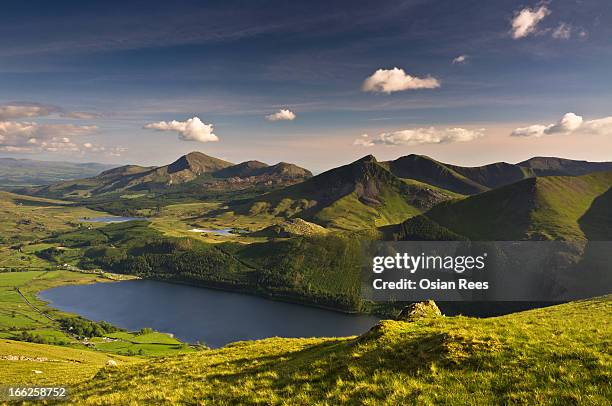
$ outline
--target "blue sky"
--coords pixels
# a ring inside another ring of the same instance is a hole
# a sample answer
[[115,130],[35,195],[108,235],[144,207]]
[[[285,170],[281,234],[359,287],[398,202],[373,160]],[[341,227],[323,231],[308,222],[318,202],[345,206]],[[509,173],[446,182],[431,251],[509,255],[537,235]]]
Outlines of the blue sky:
[[[187,151],[196,150],[237,162],[253,158],[271,163],[289,161],[320,171],[371,153],[384,160],[411,153],[423,153],[453,163],[473,165],[501,160],[514,162],[536,155],[558,155],[576,159],[612,160],[612,99],[612,3],[606,0],[580,1],[418,1],[343,1],[103,2],[15,2],[3,6],[0,28],[0,155],[26,158],[164,165]],[[581,118],[573,124],[561,125],[568,112]]]

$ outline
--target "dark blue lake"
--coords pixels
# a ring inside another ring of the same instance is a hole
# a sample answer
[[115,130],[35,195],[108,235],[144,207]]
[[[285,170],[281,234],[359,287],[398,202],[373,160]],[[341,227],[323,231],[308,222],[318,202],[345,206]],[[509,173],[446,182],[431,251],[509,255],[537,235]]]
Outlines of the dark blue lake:
[[250,295],[147,280],[134,280],[121,282],[63,286],[43,291],[39,295],[42,299],[50,302],[53,307],[65,311],[79,314],[86,318],[98,321],[103,320],[132,331],[147,327],[163,332],[172,333],[181,340],[193,343],[198,341],[212,347],[219,347],[234,341],[259,339],[269,337],[324,337],[356,335],[365,332],[379,320],[373,316],[345,314],[328,310],[271,300]]

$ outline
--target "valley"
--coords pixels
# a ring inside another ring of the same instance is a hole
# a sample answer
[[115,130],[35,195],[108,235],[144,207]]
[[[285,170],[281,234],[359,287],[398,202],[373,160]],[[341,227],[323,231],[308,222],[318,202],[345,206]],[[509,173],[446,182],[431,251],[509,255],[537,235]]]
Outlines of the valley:
[[[70,373],[76,401],[86,398],[104,403],[109,386],[123,402],[149,402],[152,398],[177,403],[191,396],[223,403],[239,397],[246,402],[275,403],[280,397],[299,392],[305,403],[324,396],[332,401],[377,399],[389,390],[398,399],[463,401],[466,391],[477,392],[482,399],[505,399],[511,402],[539,402],[544,395],[531,393],[527,388],[543,384],[547,398],[563,401],[577,395],[598,401],[607,395],[596,388],[610,362],[609,354],[591,343],[603,343],[610,333],[606,322],[587,331],[578,325],[585,318],[595,325],[606,319],[611,301],[609,296],[495,317],[477,319],[453,314],[494,315],[511,312],[501,305],[492,310],[440,304],[450,316],[404,321],[384,320],[365,333],[379,318],[394,319],[406,303],[378,303],[364,300],[361,293],[362,248],[373,241],[516,240],[558,240],[583,249],[589,262],[603,259],[587,255],[590,242],[609,240],[612,175],[606,164],[541,158],[515,164],[498,163],[470,169],[411,154],[392,161],[379,161],[372,155],[317,175],[291,164],[268,165],[251,161],[237,165],[193,152],[164,167],[148,168],[127,165],[89,178],[0,192],[0,303],[0,366],[5,366],[4,382],[55,384],[61,374]],[[575,378],[569,386],[544,381],[554,352],[578,361],[566,365]],[[249,332],[231,333],[219,318],[236,318],[227,313],[208,310],[225,301],[224,309],[242,315]],[[192,325],[211,335],[165,323],[175,313],[191,312],[195,302]],[[176,299],[159,309],[161,324],[142,317],[166,294],[176,291]],[[226,363],[222,379],[212,379],[205,366]],[[105,303],[123,289],[136,289],[114,307]],[[168,376],[168,368],[181,372],[162,388],[153,376]],[[96,293],[77,285],[94,283],[113,287]],[[275,316],[277,327],[251,312],[258,309]],[[148,390],[136,392],[117,383],[130,380]],[[205,379],[206,384],[193,385],[177,376]],[[589,375],[581,372],[584,365],[604,365]],[[441,385],[455,387],[459,397],[437,389]],[[309,331],[293,328],[312,318]],[[136,310],[128,321],[120,306]],[[529,367],[514,361],[517,357],[531,360]],[[562,332],[554,327],[563,321],[567,327]],[[186,388],[180,395],[173,389],[178,385]],[[458,380],[468,375],[473,385]],[[35,360],[43,354],[53,362]],[[300,319],[282,322],[290,314]],[[297,338],[269,338],[272,334]],[[518,374],[525,377],[521,382],[512,379]],[[220,329],[205,326],[216,322]],[[409,378],[412,386],[401,386]]]
[[[563,240],[582,248],[586,242],[609,238],[605,225],[611,216],[606,202],[612,182],[608,163],[592,163],[551,158],[537,158],[516,164],[499,163],[471,168],[445,164],[424,156],[410,155],[391,161],[378,161],[372,155],[317,175],[291,164],[267,165],[253,160],[237,165],[193,151],[165,167],[149,168],[130,165],[106,171],[92,178],[20,190],[30,195],[2,192],[0,196],[4,228],[1,265],[6,269],[97,269],[134,276],[244,292],[353,312],[382,312],[395,311],[363,300],[360,295],[360,257],[363,244],[378,240]],[[94,220],[110,215],[134,217],[135,221],[107,223]]]

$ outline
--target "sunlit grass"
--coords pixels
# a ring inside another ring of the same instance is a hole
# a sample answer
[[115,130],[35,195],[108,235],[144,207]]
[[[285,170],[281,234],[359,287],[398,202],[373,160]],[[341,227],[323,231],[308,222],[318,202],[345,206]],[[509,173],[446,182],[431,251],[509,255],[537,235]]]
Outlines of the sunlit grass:
[[126,365],[117,369],[105,368],[92,380],[78,385],[74,395],[77,401],[91,404],[170,403],[259,404],[483,404],[609,404],[611,393],[612,359],[609,347],[612,330],[609,321],[612,302],[609,297],[488,319],[478,319],[463,317],[429,318],[414,322],[383,321],[376,329],[359,338],[317,339],[272,339],[238,343],[216,350],[160,359],[135,366]]

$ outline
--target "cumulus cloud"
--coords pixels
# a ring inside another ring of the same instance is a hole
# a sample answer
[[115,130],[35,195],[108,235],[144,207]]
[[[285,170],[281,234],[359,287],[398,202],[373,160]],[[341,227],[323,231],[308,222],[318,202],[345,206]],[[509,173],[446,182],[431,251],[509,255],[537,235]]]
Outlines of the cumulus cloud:
[[151,129],[159,131],[173,131],[178,133],[179,140],[187,141],[207,142],[218,141],[219,139],[213,132],[213,123],[209,124],[203,123],[197,116],[184,121],[161,121],[147,124],[143,127],[146,129]]
[[421,78],[409,75],[402,69],[396,67],[392,69],[379,69],[364,81],[362,88],[363,91],[368,92],[390,93],[399,91],[421,89],[432,89],[440,87],[440,83],[436,78],[429,76],[425,78]]
[[47,116],[60,110],[56,106],[51,106],[34,103],[10,103],[6,104],[0,105],[0,120],[9,120],[23,118],[30,118],[34,117]]
[[295,113],[288,109],[280,109],[278,112],[268,115],[264,118],[269,121],[280,121],[284,120],[287,121],[291,121],[295,119],[296,117]]
[[94,119],[99,118],[102,116],[101,115],[97,113],[90,112],[72,111],[74,112],[65,112],[60,115],[65,118],[80,119]]
[[474,130],[462,128],[452,128],[438,129],[434,127],[420,128],[383,133],[374,136],[364,134],[359,138],[354,141],[354,144],[369,147],[376,145],[391,145],[393,146],[400,145],[440,144],[458,142],[468,142],[484,136],[484,129],[476,129]]
[[544,4],[536,8],[525,8],[515,13],[511,23],[512,28],[511,32],[514,39],[520,39],[537,32],[537,25],[547,16],[552,12]]
[[69,124],[41,124],[29,122],[0,121],[0,151],[9,152],[81,152],[83,147],[71,138],[84,135],[88,135],[98,130],[97,126],[80,126]]
[[612,135],[612,116],[603,118],[585,121],[583,117],[570,112],[566,114],[556,123],[546,125],[538,124],[515,129],[510,136],[523,137],[541,137],[547,135],[588,134],[603,135]]
[[469,57],[470,56],[463,54],[465,55],[460,55],[456,57],[452,60],[452,64],[462,64],[466,63]]

